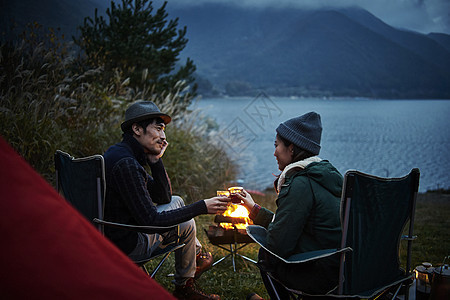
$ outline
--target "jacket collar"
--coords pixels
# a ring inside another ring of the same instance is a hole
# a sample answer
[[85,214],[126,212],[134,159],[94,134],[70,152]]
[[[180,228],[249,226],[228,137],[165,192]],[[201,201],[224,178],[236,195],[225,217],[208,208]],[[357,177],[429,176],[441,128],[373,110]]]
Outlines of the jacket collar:
[[305,158],[307,159],[303,160],[292,163],[285,167],[285,168],[279,177],[276,182],[276,187],[277,193],[279,193],[281,189],[281,187],[284,183],[286,181],[286,177],[289,177],[293,172],[304,169],[311,163],[314,162],[320,162],[322,159],[317,156],[312,156],[314,157]]
[[142,145],[131,135],[127,133],[124,133],[122,143],[123,143],[130,148],[133,154],[133,155],[142,166],[146,165],[147,163],[147,157],[144,151],[144,149]]

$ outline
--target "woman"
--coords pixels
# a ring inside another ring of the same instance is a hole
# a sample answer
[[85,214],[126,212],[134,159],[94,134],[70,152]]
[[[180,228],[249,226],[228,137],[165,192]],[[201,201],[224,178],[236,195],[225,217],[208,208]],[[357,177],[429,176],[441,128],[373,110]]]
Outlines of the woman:
[[[268,228],[267,244],[269,250],[282,257],[286,258],[293,254],[323,249],[338,248],[341,237],[341,231],[339,211],[342,186],[342,175],[327,161],[319,158],[320,144],[322,128],[320,115],[312,111],[303,115],[289,120],[279,125],[277,129],[274,155],[282,172],[275,181],[275,186],[278,196],[276,200],[277,208],[275,214],[255,203],[250,194],[245,193],[245,197],[240,196],[244,206],[249,210],[251,218],[255,224]],[[271,272],[278,279],[289,287],[309,293],[325,293],[333,289],[337,285],[338,271],[338,258],[334,257],[300,265],[287,265],[261,248],[259,255],[259,265],[264,283],[271,298],[276,299],[273,290],[267,280],[267,272]],[[288,298],[285,290],[276,288],[282,299]]]

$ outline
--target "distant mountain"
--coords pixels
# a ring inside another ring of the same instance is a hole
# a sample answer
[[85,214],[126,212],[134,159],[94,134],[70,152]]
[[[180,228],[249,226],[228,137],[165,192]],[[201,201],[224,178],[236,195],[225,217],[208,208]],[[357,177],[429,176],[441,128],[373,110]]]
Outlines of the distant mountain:
[[[263,90],[271,94],[282,95],[360,96],[392,98],[450,98],[450,68],[449,35],[441,34],[424,35],[414,32],[396,29],[386,24],[368,12],[360,8],[307,10],[291,8],[250,9],[241,7],[216,4],[205,4],[197,6],[176,7],[169,11],[171,16],[180,18],[180,25],[187,25],[189,42],[182,56],[191,57],[197,65],[199,76],[208,79],[219,93],[236,94],[255,94],[255,90]],[[205,89],[204,93],[214,92]]]
[[450,35],[441,33],[431,33],[427,36],[434,40],[440,44],[449,51],[450,51]]
[[[171,19],[178,17],[180,26],[187,26],[189,42],[182,53],[181,62],[188,57],[192,58],[197,66],[197,77],[202,95],[255,95],[260,89],[271,95],[298,96],[353,96],[395,98],[441,98],[450,99],[450,35],[438,33],[425,34],[393,28],[365,10],[355,7],[335,9],[305,10],[287,7],[273,8],[252,8],[222,4],[202,4],[191,6],[170,4],[170,0],[167,9]],[[82,24],[84,17],[93,16],[94,8],[98,7],[103,14],[110,2],[102,0],[80,0],[76,1],[62,0],[18,0],[14,1],[0,0],[0,24],[2,33],[11,27],[11,16],[19,26],[35,20],[46,26],[59,27],[68,37],[76,33],[76,27]],[[160,4],[153,4],[157,9]]]
[[[450,57],[448,47],[450,44],[450,35],[444,34],[429,34],[428,36],[414,32],[396,29],[386,24],[366,11],[359,9],[354,9],[350,10],[345,10],[344,13],[354,20],[365,26],[371,30],[406,48],[419,56],[428,62],[433,64],[438,67],[443,71],[447,71],[450,70]],[[445,37],[447,37],[447,41],[445,41]]]
[[0,28],[2,33],[8,34],[10,29],[14,26],[18,28],[23,28],[30,22],[36,22],[46,27],[51,27],[55,29],[60,28],[63,33],[69,38],[77,33],[77,26],[82,25],[85,17],[89,16],[93,17],[95,8],[99,8],[99,14],[103,14],[109,5],[109,1],[95,0],[79,0],[75,1],[65,0],[13,0],[0,0]]

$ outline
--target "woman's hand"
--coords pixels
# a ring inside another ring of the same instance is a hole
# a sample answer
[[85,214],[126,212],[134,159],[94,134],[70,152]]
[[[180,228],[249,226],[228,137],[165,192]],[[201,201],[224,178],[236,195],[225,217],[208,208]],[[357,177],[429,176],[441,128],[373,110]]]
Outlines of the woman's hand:
[[204,201],[207,207],[208,213],[209,214],[223,214],[227,209],[230,199],[227,197],[222,197],[218,196],[220,197],[214,197],[209,199],[205,199]]
[[243,190],[242,193],[245,195],[243,195],[240,193],[236,194],[236,196],[243,202],[242,206],[243,204],[247,209],[250,212],[253,207],[255,204],[255,203],[251,196],[247,191]]

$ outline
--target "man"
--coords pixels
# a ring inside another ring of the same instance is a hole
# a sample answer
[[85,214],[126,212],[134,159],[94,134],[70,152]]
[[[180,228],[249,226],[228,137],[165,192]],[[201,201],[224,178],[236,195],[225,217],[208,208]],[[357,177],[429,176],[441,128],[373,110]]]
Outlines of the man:
[[[212,258],[210,253],[204,254],[200,252],[201,246],[196,237],[196,229],[194,217],[203,214],[211,214],[222,213],[226,210],[227,204],[226,199],[218,197],[202,200],[186,206],[180,197],[171,195],[171,186],[161,158],[168,145],[165,133],[165,126],[171,121],[171,117],[161,112],[157,106],[151,101],[140,101],[131,105],[125,112],[125,120],[121,125],[123,133],[123,141],[110,147],[104,154],[106,169],[106,190],[105,219],[115,222],[130,224],[160,226],[168,226],[180,224],[180,230],[181,242],[187,244],[182,248],[175,251],[175,286],[174,296],[180,299],[221,299],[216,295],[206,295],[195,287],[194,279],[211,266]],[[133,260],[145,259],[157,248],[164,245],[170,238],[170,234],[147,234],[107,227],[105,233],[115,244]],[[151,176],[145,170],[144,166],[150,166]]]

